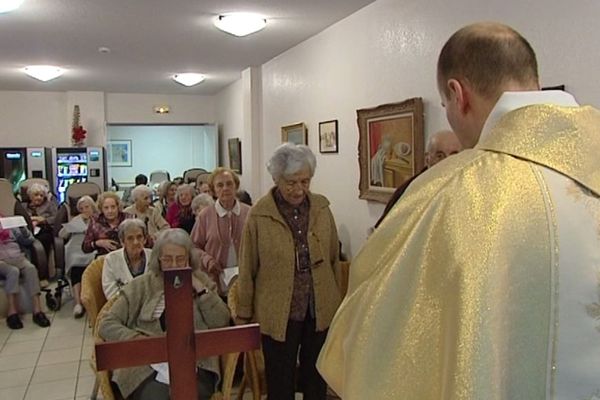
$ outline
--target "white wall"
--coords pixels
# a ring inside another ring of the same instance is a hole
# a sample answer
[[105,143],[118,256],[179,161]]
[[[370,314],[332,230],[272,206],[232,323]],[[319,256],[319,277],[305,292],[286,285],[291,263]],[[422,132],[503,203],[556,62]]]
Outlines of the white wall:
[[[195,123],[215,123],[215,105],[213,96],[187,95],[136,94],[126,93],[107,93],[106,119],[108,123],[146,123],[150,124]],[[170,105],[170,114],[157,114],[153,113],[153,106]]]
[[242,146],[242,173],[240,177],[241,187],[247,191],[254,200],[261,194],[261,173],[265,168],[261,156],[260,146],[261,140],[260,136],[261,105],[261,81],[260,76],[261,72],[259,68],[252,67],[242,71],[242,77],[230,85],[215,96],[216,110],[219,129],[221,156],[221,165],[229,166],[228,148],[227,144],[229,138],[240,138]]
[[141,173],[149,176],[152,171],[159,170],[168,170],[172,179],[178,176],[182,176],[184,171],[190,168],[197,167],[213,170],[217,164],[215,147],[217,143],[216,138],[216,129],[215,125],[200,126],[108,126],[108,137],[112,140],[122,140],[126,139],[132,141],[132,167],[109,167],[109,177],[115,180],[118,184],[127,186],[133,184],[135,176]]
[[63,92],[36,92],[14,91],[0,91],[0,146],[5,147],[13,146],[22,147],[31,146],[39,147],[66,146],[70,144],[70,131],[71,125],[67,123],[66,115],[67,105],[67,94]]
[[[449,36],[462,25],[481,20],[496,20],[513,26],[528,38],[538,53],[542,85],[564,84],[583,103],[598,105],[600,98],[600,84],[595,78],[600,67],[600,58],[595,39],[600,33],[596,20],[600,12],[600,3],[589,0],[569,3],[557,0],[524,2],[516,1],[491,1],[459,0],[455,1],[379,0],[263,65],[262,72],[263,121],[262,150],[265,161],[280,142],[280,126],[304,120],[309,129],[309,145],[317,155],[318,168],[312,186],[313,191],[323,193],[330,199],[345,251],[354,255],[365,241],[367,228],[372,226],[383,210],[383,205],[358,199],[359,168],[358,159],[358,129],[356,123],[356,109],[422,96],[425,104],[425,130],[427,134],[447,126],[435,85],[435,69],[438,52]],[[319,121],[339,119],[339,154],[319,154],[317,137]],[[270,181],[263,172],[262,192],[266,191]]]

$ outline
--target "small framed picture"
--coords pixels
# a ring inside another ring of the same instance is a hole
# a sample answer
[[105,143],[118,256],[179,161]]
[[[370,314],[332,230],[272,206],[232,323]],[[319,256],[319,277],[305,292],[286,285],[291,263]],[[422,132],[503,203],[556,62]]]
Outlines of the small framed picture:
[[241,175],[242,171],[241,145],[240,138],[232,138],[228,140],[228,145],[229,163],[230,169],[237,173],[237,174]]
[[290,142],[299,145],[308,145],[308,138],[306,125],[303,123],[298,123],[290,125],[281,127],[282,135],[282,143]]
[[319,149],[320,153],[338,153],[338,120],[330,120],[332,121],[319,122]]
[[132,167],[132,140],[109,140],[107,147],[108,161],[108,165],[112,167]]

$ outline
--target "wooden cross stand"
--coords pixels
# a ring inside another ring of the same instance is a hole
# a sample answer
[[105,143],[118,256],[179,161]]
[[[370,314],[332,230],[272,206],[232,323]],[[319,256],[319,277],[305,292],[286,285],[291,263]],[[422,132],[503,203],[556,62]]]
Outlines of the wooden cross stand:
[[191,268],[164,270],[164,282],[167,332],[165,336],[142,338],[125,341],[100,343],[95,345],[97,370],[108,370],[144,365],[168,361],[170,382],[171,400],[184,400],[197,399],[196,372],[196,359],[230,353],[251,351],[260,347],[260,332],[257,324],[202,331],[194,331]]

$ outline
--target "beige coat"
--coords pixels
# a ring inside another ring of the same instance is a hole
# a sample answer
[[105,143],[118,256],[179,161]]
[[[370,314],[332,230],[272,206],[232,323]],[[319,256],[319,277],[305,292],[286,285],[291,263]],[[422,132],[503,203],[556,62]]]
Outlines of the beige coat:
[[[261,333],[270,336],[277,341],[285,341],[286,330],[289,317],[294,281],[295,255],[294,241],[289,227],[279,212],[273,198],[273,189],[250,210],[242,237],[239,262],[240,272],[238,281],[239,289],[238,317],[252,318],[260,323]],[[313,265],[312,274],[315,298],[316,327],[319,332],[327,329],[341,301],[339,286],[339,244],[335,222],[329,207],[329,202],[324,196],[310,193],[309,198],[310,205],[308,235],[310,258]]]
[[[99,334],[105,340],[115,341],[132,339],[139,335],[150,336],[160,336],[164,334],[161,328],[159,319],[153,316],[154,311],[164,291],[162,274],[149,272],[132,280],[129,284],[121,289],[119,296],[106,316],[100,323]],[[228,325],[230,316],[227,306],[212,290],[195,299],[194,316],[195,330],[201,330],[224,327]],[[149,365],[129,368],[118,369],[113,372],[113,379],[118,385],[122,395],[126,398],[146,379],[155,371]],[[219,362],[218,357],[211,357],[198,360],[198,367],[213,372],[220,376]],[[211,287],[212,283],[206,274],[195,271],[194,275],[200,279],[205,286]]]

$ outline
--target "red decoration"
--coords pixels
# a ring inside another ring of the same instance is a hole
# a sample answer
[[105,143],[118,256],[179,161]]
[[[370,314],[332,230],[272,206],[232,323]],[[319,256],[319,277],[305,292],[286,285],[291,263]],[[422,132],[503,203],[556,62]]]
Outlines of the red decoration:
[[85,142],[87,131],[81,126],[79,122],[80,118],[80,113],[79,106],[75,104],[74,111],[71,140],[72,138],[72,145],[76,147],[85,147]]

